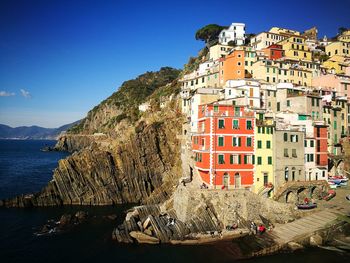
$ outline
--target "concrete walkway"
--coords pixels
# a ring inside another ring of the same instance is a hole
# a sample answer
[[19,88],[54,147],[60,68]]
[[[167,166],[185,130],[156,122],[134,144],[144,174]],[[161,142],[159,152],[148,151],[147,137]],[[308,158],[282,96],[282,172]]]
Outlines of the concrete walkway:
[[311,234],[314,232],[323,228],[328,224],[332,223],[337,217],[337,215],[330,211],[324,210],[302,218],[286,224],[276,225],[274,229],[268,233],[272,238],[273,236],[274,241],[280,244],[285,244],[289,242],[293,241],[299,237]]

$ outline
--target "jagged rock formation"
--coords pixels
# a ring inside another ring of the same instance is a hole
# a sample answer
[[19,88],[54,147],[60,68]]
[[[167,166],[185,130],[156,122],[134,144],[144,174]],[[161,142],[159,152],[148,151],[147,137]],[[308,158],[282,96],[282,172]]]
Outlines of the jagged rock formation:
[[[225,231],[226,226],[238,225],[239,231],[235,237],[240,237],[239,233],[246,231],[249,227],[250,221],[262,222],[262,218],[267,219],[272,223],[285,223],[293,220],[298,216],[298,212],[294,210],[292,206],[276,202],[272,200],[260,196],[246,190],[222,191],[224,190],[202,190],[179,185],[171,199],[161,205],[151,205],[137,206],[129,212],[123,224],[117,227],[113,232],[112,236],[119,242],[123,242],[130,243],[135,241],[143,243],[145,237],[149,236],[153,241],[157,240],[162,243],[175,243],[180,240],[195,240],[199,241],[204,238],[207,241],[214,240]],[[134,234],[139,232],[139,236]]]
[[[147,199],[150,202],[163,202],[173,189],[161,185],[176,184],[178,180],[176,168],[179,167],[179,144],[176,139],[176,135],[180,126],[178,122],[181,118],[175,118],[168,113],[170,119],[164,119],[164,122],[155,122],[148,124],[143,121],[138,124],[137,133],[131,134],[127,141],[121,142],[111,149],[103,148],[103,144],[93,143],[89,146],[60,161],[59,166],[55,169],[53,179],[41,192],[33,195],[21,196],[11,200],[5,201],[5,206],[47,206],[65,204],[88,205],[105,205],[125,203],[137,203]],[[153,190],[158,188],[164,190],[161,196],[157,190],[152,197]],[[114,144],[110,140],[109,146]],[[69,145],[68,150],[73,149]]]
[[[53,178],[43,190],[39,193],[20,196],[9,200],[1,201],[0,205],[25,207],[30,206],[47,206],[67,204],[88,205],[106,205],[124,203],[159,203],[167,199],[172,193],[180,175],[180,160],[179,156],[180,146],[176,136],[180,131],[182,119],[177,103],[176,96],[179,90],[179,85],[176,80],[181,70],[165,67],[156,72],[148,72],[132,80],[124,82],[117,92],[112,95],[89,112],[87,116],[60,138],[54,150],[60,150],[74,153],[60,162],[54,173]],[[152,109],[148,112],[142,114],[138,109],[139,104],[147,101],[153,101]],[[168,98],[171,97],[166,108],[160,110],[159,103],[160,99]]]

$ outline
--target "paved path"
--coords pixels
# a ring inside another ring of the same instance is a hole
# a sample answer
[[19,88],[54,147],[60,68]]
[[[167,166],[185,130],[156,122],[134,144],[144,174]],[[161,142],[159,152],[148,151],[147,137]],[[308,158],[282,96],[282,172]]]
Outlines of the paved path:
[[302,218],[286,224],[276,225],[274,229],[270,232],[268,232],[270,236],[272,236],[276,242],[280,244],[284,244],[292,241],[301,236],[311,234],[316,231],[321,229],[328,224],[333,222],[337,218],[336,214],[328,210],[324,210],[308,216]]

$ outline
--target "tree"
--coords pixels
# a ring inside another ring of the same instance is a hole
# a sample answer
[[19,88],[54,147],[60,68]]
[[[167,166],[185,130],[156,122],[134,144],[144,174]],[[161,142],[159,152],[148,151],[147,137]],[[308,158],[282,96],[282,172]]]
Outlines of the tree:
[[342,35],[344,32],[348,30],[346,27],[339,27],[338,30],[338,35]]
[[196,40],[200,40],[205,41],[206,45],[207,44],[211,41],[215,40],[223,29],[225,29],[228,27],[218,25],[216,24],[211,24],[207,25],[198,30],[195,35]]

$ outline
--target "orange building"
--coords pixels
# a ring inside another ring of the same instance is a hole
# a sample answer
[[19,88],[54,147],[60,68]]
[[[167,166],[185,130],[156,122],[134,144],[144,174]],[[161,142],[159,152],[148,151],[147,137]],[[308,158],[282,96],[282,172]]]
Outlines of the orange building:
[[282,47],[282,45],[274,44],[273,44],[268,47],[264,49],[264,53],[265,53],[268,59],[273,60],[279,59],[283,57],[284,57],[284,51]]
[[254,112],[249,111],[243,106],[234,106],[230,100],[231,104],[221,104],[224,102],[217,102],[199,106],[198,123],[198,133],[193,136],[192,141],[192,148],[195,155],[196,167],[203,181],[213,188],[219,187],[224,188],[241,188],[245,187],[250,188],[253,184],[254,152]]
[[328,136],[327,129],[327,125],[321,125],[315,124],[314,129],[314,133],[316,141],[316,147],[315,151],[316,157],[316,166],[323,166],[328,167],[328,149],[327,140]]
[[225,58],[223,58],[220,64],[220,81],[222,86],[225,85],[225,84],[227,80],[240,79],[244,79],[245,77],[245,51],[243,50],[233,50],[232,52],[228,54]]

